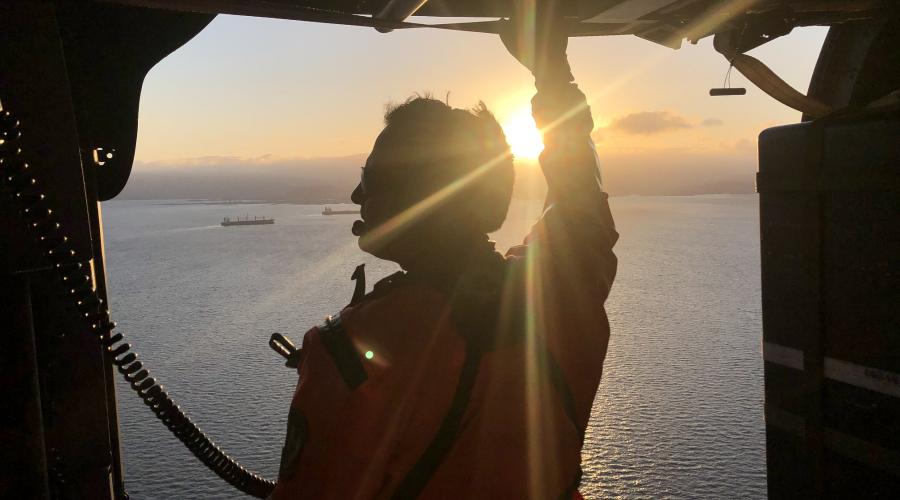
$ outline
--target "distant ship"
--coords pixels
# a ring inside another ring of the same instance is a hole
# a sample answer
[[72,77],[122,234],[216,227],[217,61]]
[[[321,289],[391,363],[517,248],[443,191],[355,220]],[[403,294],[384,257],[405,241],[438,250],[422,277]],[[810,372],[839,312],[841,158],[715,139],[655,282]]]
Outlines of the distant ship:
[[360,214],[360,210],[333,210],[329,207],[327,205],[323,211],[322,210],[322,215],[330,215],[351,214]]
[[272,218],[260,217],[255,216],[251,220],[248,215],[243,219],[239,218],[233,219],[225,217],[221,223],[222,226],[232,226],[255,225],[274,224],[276,219]]

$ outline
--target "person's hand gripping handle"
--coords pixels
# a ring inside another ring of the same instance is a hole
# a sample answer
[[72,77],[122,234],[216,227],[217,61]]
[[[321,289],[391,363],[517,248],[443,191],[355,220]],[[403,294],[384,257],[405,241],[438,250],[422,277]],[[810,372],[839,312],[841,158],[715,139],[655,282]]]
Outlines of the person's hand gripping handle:
[[538,1],[533,15],[525,15],[511,19],[503,24],[500,33],[500,37],[508,52],[532,73],[535,78],[535,87],[539,92],[548,91],[568,86],[574,79],[569,66],[566,53],[568,37],[564,18],[554,9],[554,1]]
[[[548,202],[560,200],[562,196],[578,205],[593,199],[602,191],[599,168],[590,135],[594,126],[590,110],[584,95],[574,83],[566,53],[568,38],[566,22],[553,1],[539,1],[534,15],[511,19],[500,29],[500,37],[508,51],[534,75],[537,93],[532,100],[532,112],[536,123],[542,134],[545,149],[541,156],[541,165],[549,187]],[[534,19],[532,23],[523,22],[523,19]]]

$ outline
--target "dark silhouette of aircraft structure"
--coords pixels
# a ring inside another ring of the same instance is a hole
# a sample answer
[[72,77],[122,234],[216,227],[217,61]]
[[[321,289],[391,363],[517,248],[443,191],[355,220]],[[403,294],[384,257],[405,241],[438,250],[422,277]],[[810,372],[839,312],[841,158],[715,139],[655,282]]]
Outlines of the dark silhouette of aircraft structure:
[[[771,498],[857,498],[894,496],[900,489],[900,276],[897,258],[900,253],[900,112],[900,13],[894,0],[559,0],[553,3],[572,36],[632,35],[673,48],[711,36],[716,50],[749,80],[774,98],[804,113],[802,122],[768,129],[760,133],[758,187],[760,203],[768,487]],[[0,7],[0,327],[0,381],[4,406],[0,429],[0,496],[12,498],[126,498],[121,462],[114,380],[118,371],[158,417],[206,466],[246,493],[264,498],[273,484],[239,467],[188,419],[135,356],[109,318],[99,202],[115,197],[127,183],[133,160],[142,80],[151,67],[201,31],[219,13],[351,25],[378,30],[437,29],[497,33],[505,23],[522,19],[530,2],[515,0],[243,0],[110,0],[71,2],[4,2]],[[791,32],[796,26],[831,26],[807,93],[792,89],[747,51]],[[713,89],[712,94],[738,94],[734,89]]]

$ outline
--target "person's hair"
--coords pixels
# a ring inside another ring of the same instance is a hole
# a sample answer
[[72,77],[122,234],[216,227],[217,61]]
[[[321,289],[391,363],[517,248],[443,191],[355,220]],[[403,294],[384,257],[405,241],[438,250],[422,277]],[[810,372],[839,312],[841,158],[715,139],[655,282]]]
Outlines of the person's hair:
[[446,103],[428,96],[414,96],[399,105],[388,107],[385,116],[385,125],[398,156],[411,168],[408,174],[430,192],[445,188],[450,196],[442,203],[441,211],[479,231],[486,233],[499,229],[505,219],[511,198],[514,180],[514,170],[511,152],[502,129],[493,115],[482,102],[470,110],[452,108]]

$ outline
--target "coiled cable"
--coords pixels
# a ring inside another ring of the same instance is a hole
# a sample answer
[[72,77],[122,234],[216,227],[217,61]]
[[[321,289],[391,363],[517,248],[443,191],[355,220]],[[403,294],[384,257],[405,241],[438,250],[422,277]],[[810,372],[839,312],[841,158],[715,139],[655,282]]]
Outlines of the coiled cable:
[[108,358],[134,391],[164,425],[206,466],[227,482],[244,493],[260,498],[266,498],[275,487],[275,483],[245,469],[223,451],[184,413],[143,365],[124,338],[123,333],[112,333],[116,323],[110,320],[109,311],[97,293],[92,281],[89,261],[75,252],[45,194],[41,193],[38,180],[34,175],[34,168],[24,160],[19,144],[21,135],[19,122],[9,110],[1,110],[0,118],[0,182],[29,226],[43,255],[54,267],[64,290],[83,319],[85,325],[96,337],[109,354]]

